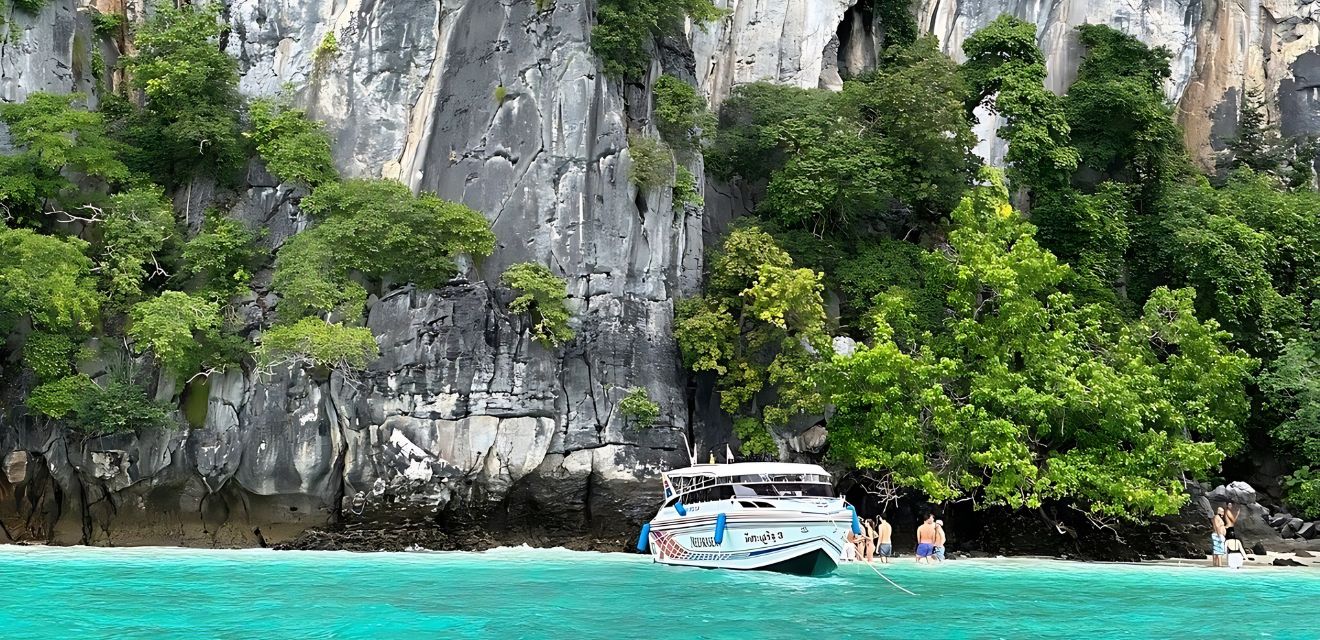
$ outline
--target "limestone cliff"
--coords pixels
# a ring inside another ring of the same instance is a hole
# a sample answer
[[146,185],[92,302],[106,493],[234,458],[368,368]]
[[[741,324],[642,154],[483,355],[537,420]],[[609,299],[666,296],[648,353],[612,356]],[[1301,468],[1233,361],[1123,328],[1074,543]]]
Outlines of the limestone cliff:
[[[592,0],[346,0],[229,0],[225,49],[239,60],[244,94],[271,94],[290,83],[312,115],[329,124],[338,166],[348,175],[392,177],[484,212],[500,240],[496,252],[443,290],[394,289],[371,299],[367,319],[383,355],[361,379],[314,379],[302,371],[232,372],[186,390],[206,395],[207,412],[198,429],[78,441],[25,414],[15,398],[25,390],[6,388],[0,422],[0,521],[13,538],[98,543],[252,544],[254,525],[278,539],[336,518],[386,521],[403,517],[508,524],[554,535],[623,532],[652,508],[656,471],[685,461],[684,436],[703,451],[728,439],[727,426],[683,372],[671,333],[674,301],[698,290],[706,234],[741,209],[736,200],[708,192],[707,210],[674,207],[668,194],[640,194],[628,181],[627,131],[650,127],[648,87],[607,78],[589,48]],[[1233,127],[1242,90],[1262,87],[1285,133],[1320,132],[1313,89],[1320,67],[1317,4],[1300,0],[1252,2],[1205,0],[924,0],[913,7],[919,23],[956,55],[964,37],[1005,11],[1036,23],[1050,63],[1052,89],[1064,90],[1079,61],[1072,26],[1105,21],[1174,52],[1174,72],[1167,89],[1203,162]],[[694,82],[715,106],[738,84],[761,80],[828,89],[872,64],[884,37],[869,0],[716,0],[730,12],[717,24],[690,27],[686,41],[666,41],[653,66]],[[7,9],[0,46],[0,100],[16,101],[35,91],[92,91],[97,58],[112,65],[121,44],[94,34],[82,0],[51,0],[36,17]],[[506,312],[509,293],[495,285],[504,266],[530,260],[546,264],[568,280],[578,337],[561,351],[550,351],[531,340],[521,319]],[[175,199],[194,229],[206,204],[219,203],[253,227],[263,227],[271,250],[304,226],[294,192],[253,164],[243,189],[232,194],[198,182]],[[657,428],[629,426],[615,408],[626,388],[644,386],[664,411]],[[268,319],[273,300],[259,284],[242,309],[252,331]],[[981,152],[996,161],[1004,151],[985,124]],[[155,382],[158,398],[177,398],[183,391],[164,378]],[[120,9],[119,0],[96,0],[101,9]]]

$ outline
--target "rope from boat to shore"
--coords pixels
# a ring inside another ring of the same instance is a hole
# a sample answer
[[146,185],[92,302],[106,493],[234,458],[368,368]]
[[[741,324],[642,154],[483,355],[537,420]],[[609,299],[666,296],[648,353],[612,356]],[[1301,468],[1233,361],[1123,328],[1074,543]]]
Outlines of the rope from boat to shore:
[[915,595],[912,591],[909,591],[897,582],[891,581],[890,577],[881,573],[879,569],[875,569],[875,564],[868,562],[865,565],[871,567],[871,570],[875,571],[875,575],[879,575],[880,578],[884,578],[884,582],[888,582],[900,591],[904,591],[904,594]]

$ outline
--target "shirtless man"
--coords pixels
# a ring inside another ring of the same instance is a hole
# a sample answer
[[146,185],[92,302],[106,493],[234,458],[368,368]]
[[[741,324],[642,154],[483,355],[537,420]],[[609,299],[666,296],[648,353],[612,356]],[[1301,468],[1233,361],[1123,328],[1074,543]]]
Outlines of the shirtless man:
[[1219,506],[1216,510],[1212,520],[1212,533],[1211,537],[1212,547],[1212,566],[1217,567],[1225,566],[1226,554],[1225,543],[1227,529],[1235,524],[1237,515],[1234,511],[1224,506]]
[[879,525],[877,529],[879,548],[879,552],[882,563],[889,563],[889,558],[893,556],[892,543],[892,525],[882,517],[878,517]]
[[936,539],[934,543],[934,559],[942,563],[945,559],[945,546],[947,538],[944,529],[942,520],[935,520],[936,534]]
[[934,518],[933,514],[927,514],[922,525],[918,528],[917,535],[916,559],[918,563],[928,563],[932,562],[935,543],[938,538],[938,532],[937,527],[934,523]]

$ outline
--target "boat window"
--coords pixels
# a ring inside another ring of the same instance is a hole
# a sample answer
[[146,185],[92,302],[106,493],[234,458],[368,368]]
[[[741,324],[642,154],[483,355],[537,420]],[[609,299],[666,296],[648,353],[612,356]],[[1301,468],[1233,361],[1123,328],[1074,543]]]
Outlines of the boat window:
[[818,483],[831,484],[830,476],[821,474],[745,474],[736,476],[723,476],[715,478],[716,484],[741,484],[789,482],[794,483]]
[[[764,484],[735,485],[748,489],[758,496],[775,497],[835,497],[831,485],[810,483],[762,483]],[[739,492],[735,489],[736,496],[744,497],[752,494]]]
[[732,486],[734,495],[738,497],[753,497],[758,495],[755,490],[748,486],[740,484],[736,484]]
[[730,499],[734,497],[734,491],[733,487],[726,485],[716,485],[718,486],[707,487],[686,492],[674,498],[670,498],[666,503],[667,507],[680,500],[686,505]]

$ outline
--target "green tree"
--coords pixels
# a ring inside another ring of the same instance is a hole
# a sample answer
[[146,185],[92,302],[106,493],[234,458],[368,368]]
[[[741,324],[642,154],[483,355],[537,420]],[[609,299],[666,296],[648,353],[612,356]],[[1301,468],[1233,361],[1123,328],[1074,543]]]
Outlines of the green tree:
[[90,387],[86,386],[85,376],[74,376],[70,386],[80,394],[73,409],[72,428],[85,438],[98,437],[138,431],[171,429],[178,426],[170,416],[170,407],[149,397],[143,388],[122,375],[113,375],[103,388],[94,384]]
[[25,339],[22,352],[23,360],[34,372],[38,380],[45,381],[57,380],[70,374],[77,346],[67,334],[44,332],[31,332]]
[[689,148],[700,144],[703,131],[711,126],[711,119],[704,100],[692,86],[673,76],[666,74],[657,79],[653,88],[656,125],[662,137],[672,145],[679,148]]
[[673,185],[676,177],[675,159],[669,146],[663,141],[641,135],[630,135],[628,150],[631,162],[630,171],[630,180],[640,188],[647,190]]
[[322,123],[309,119],[303,110],[294,108],[285,100],[265,98],[252,101],[249,108],[252,130],[244,134],[252,139],[272,174],[284,181],[297,183],[313,187],[319,184],[337,179],[338,175],[332,161],[330,141]]
[[816,388],[803,384],[809,367],[831,348],[822,295],[821,275],[808,269],[795,269],[789,255],[777,246],[771,236],[755,226],[735,227],[712,260],[706,295],[684,301],[678,306],[675,334],[686,365],[694,372],[708,372],[716,377],[722,410],[739,418],[735,424],[743,453],[770,453],[777,449],[768,429],[784,425],[793,414],[820,409],[821,403]]
[[861,225],[896,221],[900,226],[931,224],[952,208],[970,182],[978,162],[971,151],[975,141],[962,108],[966,89],[952,61],[940,51],[933,38],[922,38],[910,47],[894,53],[894,64],[867,80],[846,82],[843,92],[831,100],[833,108],[769,124],[763,134],[774,137],[783,153],[784,165],[772,173],[759,212],[785,227],[801,227],[821,236]]
[[128,167],[118,158],[123,149],[107,136],[102,115],[75,107],[74,102],[84,99],[80,94],[59,95],[38,92],[29,95],[23,103],[0,104],[0,120],[7,126],[12,144],[19,150],[16,154],[0,156],[0,205],[12,216],[32,221],[44,210],[65,200],[68,207],[80,203],[78,187],[67,177],[69,173],[112,183],[128,178]]
[[920,30],[911,10],[911,0],[878,0],[874,4],[874,11],[883,34],[883,44],[885,48],[898,47],[904,47],[916,41],[920,34]]
[[117,115],[119,133],[145,152],[139,157],[140,169],[150,173],[167,186],[176,186],[199,174],[219,175],[238,166],[242,159],[239,139],[237,62],[220,48],[220,39],[226,28],[220,17],[222,5],[215,3],[203,5],[186,5],[182,8],[158,7],[134,33],[135,52],[121,60],[134,88],[142,91],[147,101],[141,111],[127,104],[109,105]]
[[99,310],[100,300],[91,271],[93,262],[85,255],[88,243],[74,238],[60,238],[38,234],[29,230],[0,228],[0,265],[0,335],[6,335],[20,318],[29,317],[35,327],[53,331],[90,330]]
[[218,302],[226,302],[231,298],[246,291],[251,280],[253,265],[257,261],[256,236],[240,222],[213,211],[208,213],[202,232],[187,242],[182,252],[184,274],[193,278],[201,290]]
[[[1151,48],[1129,35],[1103,25],[1079,26],[1080,42],[1086,51],[1075,82],[1069,89],[1064,101],[1071,137],[1080,155],[1081,164],[1097,172],[1101,178],[1139,183],[1148,191],[1160,188],[1167,176],[1183,167],[1185,159],[1181,135],[1173,121],[1173,109],[1164,96],[1162,83],[1170,76],[1169,63],[1172,54],[1165,48]],[[1149,201],[1153,193],[1142,196]]]
[[1229,155],[1228,167],[1232,169],[1247,167],[1257,173],[1277,173],[1282,163],[1282,143],[1276,130],[1267,125],[1264,100],[1259,90],[1253,89],[1247,91],[1243,98],[1239,112],[1236,136],[1226,144]]
[[1277,358],[1270,363],[1258,380],[1261,389],[1272,408],[1285,418],[1273,430],[1273,435],[1285,451],[1292,452],[1294,461],[1306,466],[1313,464],[1320,465],[1320,355],[1314,333],[1291,341]]
[[159,296],[134,305],[130,311],[127,334],[134,342],[134,349],[139,353],[150,351],[161,366],[182,378],[187,378],[204,367],[222,369],[233,362],[226,362],[225,353],[218,353],[223,323],[219,306],[216,302],[177,291],[165,291]]
[[303,209],[319,221],[316,225],[287,241],[277,256],[272,286],[282,297],[282,309],[294,318],[304,314],[348,310],[351,315],[360,314],[366,291],[349,278],[353,273],[371,279],[389,278],[426,287],[440,286],[457,273],[456,258],[462,254],[479,257],[492,253],[495,239],[484,216],[461,204],[445,201],[428,192],[414,196],[404,184],[388,180],[356,179],[322,184],[300,202]]
[[[159,188],[135,188],[112,196],[100,224],[102,240],[98,258],[98,267],[110,299],[119,302],[131,301],[141,295],[144,281],[153,275],[165,273],[159,264],[158,255],[175,230],[172,204]],[[144,266],[150,262],[155,269],[149,274]]]
[[710,147],[705,153],[706,167],[712,174],[726,180],[738,175],[750,181],[762,181],[770,178],[786,161],[787,155],[776,136],[770,134],[770,128],[789,120],[801,120],[833,109],[832,105],[833,95],[828,91],[811,90],[765,82],[738,85],[722,104],[718,115],[718,126]]
[[709,0],[602,0],[597,8],[595,25],[591,34],[591,46],[602,61],[602,66],[607,74],[638,79],[647,72],[651,63],[651,45],[657,37],[680,34],[688,17],[698,24],[719,19],[724,13]]
[[535,263],[521,263],[510,266],[501,276],[501,282],[519,294],[509,305],[511,311],[520,314],[528,314],[532,321],[531,332],[533,337],[547,347],[555,348],[573,339],[574,333],[569,324],[571,314],[566,305],[567,287],[564,280],[556,276],[545,266]]
[[1045,88],[1046,69],[1044,56],[1036,44],[1035,25],[1004,14],[965,40],[963,47],[967,60],[960,70],[973,91],[968,110],[984,105],[1005,118],[1006,124],[997,133],[1010,142],[1006,158],[1010,183],[1016,188],[1056,191],[1066,190],[1079,162],[1078,152],[1071,145],[1069,124],[1065,116],[1061,99]]
[[992,177],[989,186],[977,190],[952,214],[956,227],[948,236],[952,254],[940,260],[948,287],[946,302],[951,314],[940,333],[928,333],[906,348],[893,339],[897,317],[911,312],[898,305],[881,305],[876,314],[875,342],[816,370],[815,378],[838,409],[830,424],[832,454],[846,464],[892,472],[897,483],[918,488],[937,501],[971,495],[981,503],[1033,509],[1050,500],[1073,500],[1100,517],[1174,513],[1185,500],[1181,474],[1204,475],[1242,444],[1238,428],[1249,408],[1244,389],[1253,361],[1224,347],[1225,335],[1212,322],[1200,323],[1193,314],[1190,291],[1156,291],[1140,321],[1130,327],[1117,324],[1104,306],[1081,304],[1060,289],[1070,270],[1033,240],[1034,229],[1009,206],[1003,183]]
[[347,376],[366,368],[379,354],[375,338],[369,329],[332,323],[316,318],[303,318],[295,323],[272,327],[261,336],[260,345],[257,353],[259,366],[266,369],[283,365],[303,366],[325,374],[334,371]]
[[618,408],[624,417],[634,424],[643,427],[648,427],[654,424],[655,420],[659,418],[661,411],[660,406],[650,398],[646,390],[640,387],[632,387],[619,403]]

